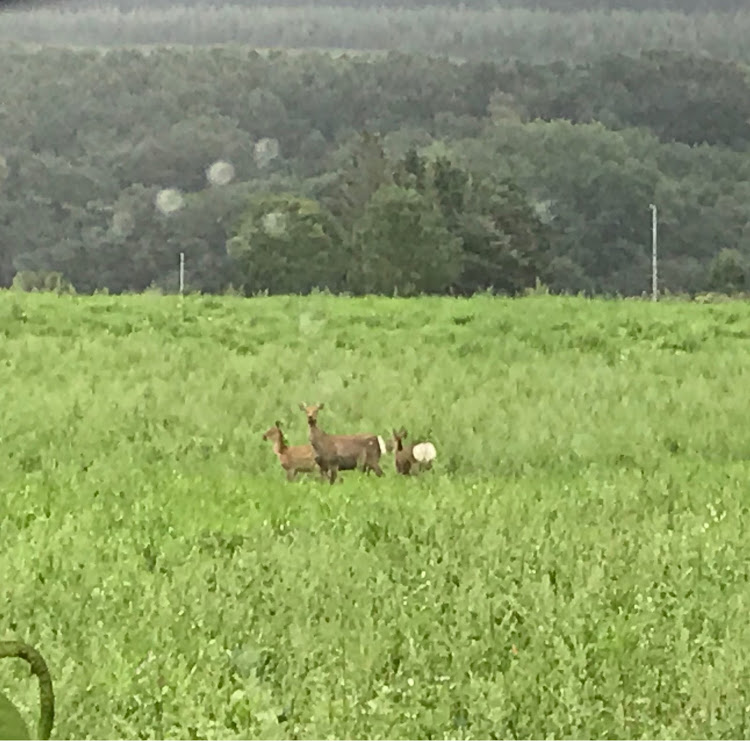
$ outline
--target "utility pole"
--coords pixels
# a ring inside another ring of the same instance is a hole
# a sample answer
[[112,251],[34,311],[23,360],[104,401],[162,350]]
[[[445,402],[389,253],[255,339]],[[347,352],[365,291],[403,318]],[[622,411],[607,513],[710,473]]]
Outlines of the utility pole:
[[658,227],[657,216],[657,207],[653,204],[648,204],[652,214],[652,301],[658,301],[658,271],[657,232]]

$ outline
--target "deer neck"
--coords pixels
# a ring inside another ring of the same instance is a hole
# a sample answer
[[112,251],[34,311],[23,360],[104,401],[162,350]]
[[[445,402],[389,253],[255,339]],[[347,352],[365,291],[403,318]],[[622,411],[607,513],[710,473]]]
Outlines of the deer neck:
[[273,449],[277,456],[281,457],[288,447],[283,437],[278,437],[274,442]]

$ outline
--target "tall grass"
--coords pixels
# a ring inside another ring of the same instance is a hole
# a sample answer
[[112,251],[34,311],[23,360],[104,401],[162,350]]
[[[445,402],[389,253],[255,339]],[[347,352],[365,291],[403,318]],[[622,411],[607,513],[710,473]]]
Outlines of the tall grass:
[[[746,737],[750,687],[748,498],[750,309],[744,304],[613,302],[539,296],[514,301],[497,299],[208,298],[133,297],[21,295],[0,293],[0,378],[4,401],[1,437],[0,639],[24,639],[42,650],[53,672],[58,708],[54,737],[67,738],[237,738]],[[333,488],[311,479],[288,485],[261,432],[279,418],[292,444],[306,440],[299,400],[326,402],[320,421],[330,433],[407,426],[412,436],[433,439],[440,454],[433,471],[413,480],[396,476],[388,456],[383,480],[347,472]],[[0,682],[32,722],[36,688],[16,667],[0,665]]]

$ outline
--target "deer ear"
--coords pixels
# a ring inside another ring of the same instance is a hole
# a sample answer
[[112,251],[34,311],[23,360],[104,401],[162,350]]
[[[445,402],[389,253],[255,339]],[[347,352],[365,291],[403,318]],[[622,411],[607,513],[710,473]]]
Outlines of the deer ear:
[[326,404],[322,403],[318,405],[318,409],[321,410],[326,406],[324,405]]
[[299,410],[306,411],[306,406],[303,401],[302,403],[299,403],[299,407],[301,409]]
[[281,426],[281,422],[278,420],[275,421],[275,426],[278,428],[282,427]]

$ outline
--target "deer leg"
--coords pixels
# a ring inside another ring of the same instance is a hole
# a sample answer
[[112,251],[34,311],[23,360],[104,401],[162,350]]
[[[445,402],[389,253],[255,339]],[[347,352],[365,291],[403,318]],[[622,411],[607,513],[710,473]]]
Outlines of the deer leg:
[[317,467],[318,473],[321,481],[326,480],[329,475],[329,470],[327,466],[321,457],[316,455],[314,460]]
[[332,486],[335,482],[337,477],[338,468],[339,467],[334,465],[329,468],[329,477],[330,483]]
[[367,454],[364,450],[359,453],[357,460],[357,469],[363,472],[367,473]]
[[286,477],[289,482],[295,481],[294,480],[296,476],[296,470],[292,468],[286,470]]
[[322,480],[326,479],[328,474],[328,469],[323,460],[320,456],[316,455],[314,459],[321,479]]

